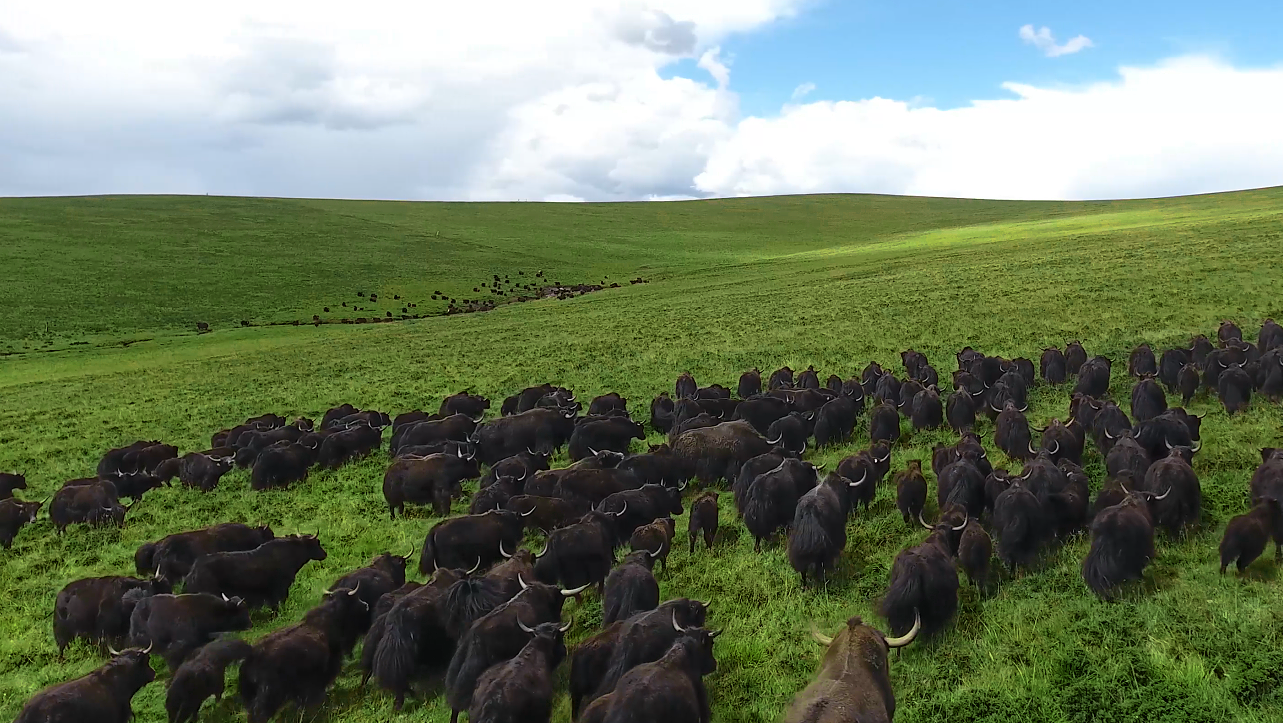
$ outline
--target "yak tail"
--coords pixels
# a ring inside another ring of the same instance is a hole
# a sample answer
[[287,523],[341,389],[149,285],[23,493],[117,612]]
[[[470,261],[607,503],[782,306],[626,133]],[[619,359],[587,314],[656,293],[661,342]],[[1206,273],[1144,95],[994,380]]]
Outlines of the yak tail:
[[371,663],[371,673],[377,680],[380,686],[396,694],[399,702],[409,688],[409,682],[417,666],[418,650],[413,635],[420,622],[414,619],[410,606],[397,605],[384,617],[381,635],[375,645]]
[[793,530],[789,536],[787,553],[791,565],[796,572],[805,575],[812,566],[821,567],[832,555],[831,553],[839,549],[822,524],[816,519],[799,515],[794,521]]
[[1112,598],[1111,589],[1113,585],[1108,576],[1111,566],[1105,554],[1094,545],[1082,563],[1082,575],[1085,583],[1099,598],[1106,601]]
[[426,537],[418,563],[420,573],[428,576],[432,575],[436,568],[436,557],[433,531],[429,531]]
[[923,583],[920,572],[911,568],[896,577],[893,565],[893,579],[881,604],[881,614],[888,620],[889,628],[895,636],[905,635],[912,627],[915,621],[915,611],[925,608]]

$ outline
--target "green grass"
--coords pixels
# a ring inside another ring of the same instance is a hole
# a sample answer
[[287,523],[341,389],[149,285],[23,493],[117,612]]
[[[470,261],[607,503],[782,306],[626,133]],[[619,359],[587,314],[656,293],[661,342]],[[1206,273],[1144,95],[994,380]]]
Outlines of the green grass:
[[[815,367],[846,377],[873,359],[899,370],[899,350],[917,347],[947,376],[960,346],[1034,358],[1044,345],[1076,338],[1122,367],[1133,344],[1180,344],[1229,317],[1253,334],[1262,318],[1283,318],[1283,188],[1201,197],[1089,204],[992,202],[862,196],[823,196],[629,205],[436,204],[183,198],[32,199],[0,201],[0,258],[9,292],[1,315],[0,396],[0,469],[26,470],[32,487],[23,497],[43,498],[68,479],[91,473],[102,450],[139,438],[162,438],[185,450],[205,447],[212,431],[262,411],[316,415],[340,401],[391,411],[436,407],[443,395],[468,387],[497,400],[530,383],[550,381],[573,387],[583,399],[614,389],[628,398],[634,417],[646,417],[650,399],[687,369],[702,383],[733,384],[744,368]],[[1283,719],[1283,594],[1269,553],[1243,578],[1217,575],[1216,547],[1226,520],[1246,509],[1246,486],[1261,446],[1280,444],[1281,409],[1259,399],[1248,414],[1229,421],[1214,399],[1198,398],[1193,410],[1209,413],[1196,466],[1204,492],[1204,526],[1182,541],[1163,540],[1145,581],[1112,605],[1096,601],[1078,577],[1085,537],[1052,548],[1036,573],[1002,581],[991,597],[964,590],[956,624],[935,640],[912,646],[890,664],[902,721],[1274,721]],[[11,719],[32,692],[100,666],[103,658],[79,643],[59,662],[49,620],[56,590],[80,576],[132,573],[132,553],[142,541],[224,520],[268,523],[280,532],[319,531],[330,557],[304,568],[279,616],[257,612],[250,639],[299,619],[332,580],[382,550],[416,547],[435,520],[426,509],[390,523],[379,488],[387,460],[380,455],[283,492],[251,493],[245,472],[234,472],[210,495],[175,487],[149,493],[122,529],[73,529],[57,537],[46,519],[22,531],[12,551],[0,551],[0,719]],[[903,525],[885,486],[870,513],[852,521],[840,573],[824,591],[802,590],[779,545],[758,554],[727,501],[718,547],[687,556],[683,522],[662,595],[713,598],[719,669],[708,681],[716,721],[773,721],[816,671],[821,650],[807,635],[812,623],[830,633],[852,613],[882,625],[873,612],[894,555],[926,534]],[[240,319],[287,322],[354,299],[357,290],[424,301],[437,288],[459,296],[490,275],[539,268],[567,283],[646,277],[651,283],[474,314],[370,326],[234,328]],[[359,678],[350,664],[330,694],[322,721],[442,721],[448,713],[439,695],[416,698],[399,717],[378,690],[355,691]],[[1032,395],[1031,422],[1067,414],[1067,389],[1037,388]],[[954,437],[938,432],[912,435],[893,451],[893,470]],[[133,700],[141,720],[163,720],[163,685],[157,682]],[[600,605],[592,596],[575,614],[572,643],[598,630]],[[850,445],[807,457],[831,463],[868,444],[866,422]],[[238,705],[225,700],[206,720],[244,720]],[[1125,403],[1130,385],[1120,372],[1111,392]],[[1088,468],[1098,489],[1103,467],[1093,450]],[[554,721],[569,717],[562,681]],[[194,322],[209,321],[215,332],[196,337]]]

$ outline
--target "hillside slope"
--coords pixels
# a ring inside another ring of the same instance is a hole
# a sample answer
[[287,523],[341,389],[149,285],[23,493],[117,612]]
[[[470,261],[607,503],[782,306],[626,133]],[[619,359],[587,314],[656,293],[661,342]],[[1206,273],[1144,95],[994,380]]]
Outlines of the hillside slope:
[[[425,204],[184,198],[0,200],[0,265],[16,270],[15,300],[0,313],[0,343],[16,351],[53,317],[52,347],[86,339],[90,345],[0,358],[0,468],[28,473],[27,499],[44,498],[65,480],[90,474],[104,449],[146,437],[200,450],[218,428],[266,411],[317,416],[340,401],[391,412],[436,408],[442,396],[466,388],[498,400],[533,382],[564,383],[583,399],[612,390],[627,396],[634,418],[647,418],[649,401],[681,372],[731,386],[745,368],[807,367],[847,378],[873,359],[899,372],[899,351],[916,347],[947,377],[961,346],[1035,359],[1043,346],[1073,338],[1115,359],[1114,397],[1126,401],[1125,354],[1135,343],[1180,344],[1232,317],[1251,335],[1264,317],[1283,318],[1283,189],[1153,201],[1053,204],[839,196],[631,205]],[[1282,595],[1272,559],[1258,562],[1246,580],[1218,576],[1215,551],[1224,522],[1245,509],[1247,481],[1263,446],[1280,444],[1280,408],[1259,399],[1247,415],[1228,420],[1214,398],[1199,397],[1192,408],[1209,413],[1196,466],[1204,491],[1204,528],[1182,541],[1162,541],[1146,582],[1112,605],[1096,601],[1078,578],[1086,537],[1054,547],[1036,573],[1003,580],[991,598],[964,589],[957,624],[936,640],[908,648],[890,663],[902,721],[1269,721],[1283,718]],[[24,530],[11,551],[0,551],[0,685],[0,719],[10,719],[34,690],[94,669],[102,659],[85,645],[58,661],[48,618],[57,589],[82,576],[131,573],[133,552],[142,541],[224,520],[271,524],[278,532],[319,531],[330,557],[303,569],[279,617],[257,613],[250,639],[299,619],[331,581],[381,551],[416,547],[435,520],[426,509],[390,523],[379,487],[387,458],[379,455],[284,492],[251,493],[245,471],[232,472],[211,495],[175,487],[149,493],[122,529],[73,529],[57,537],[46,519]],[[824,591],[802,590],[779,544],[758,555],[727,499],[718,547],[687,555],[683,519],[662,595],[714,598],[720,669],[708,681],[716,721],[772,721],[813,675],[821,652],[808,636],[812,622],[828,633],[854,613],[883,626],[873,611],[896,551],[925,537],[902,523],[886,486],[872,509],[851,522],[841,573]],[[233,328],[238,320],[310,319],[315,306],[354,300],[356,290],[423,299],[435,289],[461,295],[482,279],[537,267],[567,283],[643,277],[650,283],[462,315],[365,326]],[[391,718],[391,700],[373,687],[358,694],[359,674],[349,665],[318,720],[361,723]],[[1068,388],[1039,387],[1032,395],[1030,422],[1066,416]],[[944,431],[909,435],[893,453],[892,470],[956,437]],[[449,712],[436,689],[409,706],[401,720],[441,721]],[[164,688],[155,683],[134,699],[141,720],[161,720]],[[598,630],[600,604],[592,597],[575,614],[572,642]],[[866,421],[850,444],[807,457],[830,465],[868,444]],[[239,707],[226,699],[206,720],[243,720]],[[1098,489],[1104,472],[1093,450],[1088,468]],[[562,681],[555,721],[569,717]],[[192,335],[194,320],[209,321],[213,334]]]

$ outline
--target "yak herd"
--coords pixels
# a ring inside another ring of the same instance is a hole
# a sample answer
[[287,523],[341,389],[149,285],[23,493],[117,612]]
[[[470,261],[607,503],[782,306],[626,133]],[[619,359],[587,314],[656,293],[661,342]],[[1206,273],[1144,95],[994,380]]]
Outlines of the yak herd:
[[[233,522],[170,535],[137,549],[134,575],[75,580],[57,594],[52,623],[59,654],[76,638],[87,638],[112,654],[108,663],[83,677],[41,691],[26,704],[17,723],[93,720],[125,723],[132,696],[155,678],[149,656],[158,654],[171,672],[165,704],[171,723],[194,721],[204,700],[222,696],[226,668],[239,664],[238,695],[251,723],[267,722],[288,705],[316,708],[358,645],[363,691],[371,679],[401,707],[421,677],[442,676],[446,702],[474,723],[549,720],[555,669],[568,657],[571,710],[575,721],[707,723],[710,709],[703,678],[716,668],[709,602],[683,598],[661,601],[654,566],[664,567],[675,538],[674,517],[688,513],[689,552],[713,546],[719,524],[720,480],[755,545],[778,538],[803,585],[822,585],[844,551],[849,518],[869,506],[888,474],[904,416],[913,430],[947,426],[959,434],[958,443],[933,449],[936,522],[926,521],[929,487],[922,460],[909,460],[891,479],[905,525],[927,527],[927,539],[896,554],[879,610],[891,636],[853,617],[832,638],[813,631],[826,650],[818,677],[796,696],[784,719],[791,722],[891,720],[895,710],[887,652],[945,628],[957,612],[960,569],[978,587],[989,581],[994,554],[1008,571],[1031,570],[1045,547],[1082,530],[1091,535],[1082,580],[1101,599],[1111,599],[1155,558],[1155,533],[1177,536],[1200,520],[1201,488],[1191,462],[1201,448],[1200,417],[1167,403],[1169,392],[1188,402],[1201,389],[1211,390],[1232,416],[1258,396],[1283,397],[1283,329],[1269,319],[1252,345],[1227,321],[1213,342],[1202,336],[1159,355],[1143,344],[1127,360],[1134,382],[1127,411],[1109,397],[1112,362],[1074,343],[1042,351],[1040,363],[985,355],[968,347],[957,353],[951,393],[941,395],[938,372],[921,352],[903,351],[904,377],[871,362],[858,377],[821,380],[816,370],[743,373],[735,391],[682,375],[651,403],[649,425],[668,440],[639,454],[629,448],[648,433],[617,393],[597,396],[584,411],[572,391],[547,383],[504,399],[499,415],[486,421],[490,400],[463,392],[446,398],[435,413],[412,411],[395,416],[342,404],[318,422],[266,414],[214,434],[209,449],[180,456],[177,448],[152,439],[106,452],[92,477],[69,481],[54,495],[47,514],[60,534],[73,524],[124,524],[131,501],[172,480],[208,492],[234,467],[247,468],[253,490],[296,486],[316,467],[332,469],[380,449],[388,427],[391,459],[381,487],[393,519],[410,505],[431,505],[439,517],[416,552],[386,553],[338,579],[302,620],[249,643],[230,634],[251,628],[251,610],[279,607],[306,563],[327,558],[321,539]],[[1269,448],[1250,481],[1252,509],[1228,522],[1220,550],[1220,566],[1247,567],[1274,540],[1277,557],[1283,540],[1283,450]],[[7,547],[43,504],[13,498],[26,484],[22,474],[0,474],[0,538]],[[562,607],[596,587],[604,613],[600,630],[567,652]],[[1073,380],[1067,416],[1037,430],[1025,416],[1033,384],[1063,385]],[[810,448],[845,442],[867,415],[870,445],[825,472],[802,456]],[[1090,441],[1108,474],[1094,497],[1082,460]],[[466,515],[446,517],[468,480],[479,481]],[[986,438],[1021,470],[994,467],[988,458]],[[521,548],[528,531],[543,533],[542,551]],[[564,447],[572,464],[552,470],[549,457]],[[414,554],[423,583],[406,580]]]

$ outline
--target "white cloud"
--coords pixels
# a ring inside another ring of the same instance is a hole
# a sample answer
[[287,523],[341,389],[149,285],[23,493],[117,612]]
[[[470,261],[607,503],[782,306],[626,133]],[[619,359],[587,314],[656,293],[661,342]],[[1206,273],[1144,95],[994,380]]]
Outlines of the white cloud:
[[1117,81],[1076,88],[1044,88],[1008,83],[1015,99],[977,101],[967,107],[945,110],[879,98],[787,106],[778,117],[745,119],[716,145],[694,186],[711,195],[750,195],[808,192],[864,192],[996,198],[1075,199],[1169,195],[1283,184],[1283,144],[1277,143],[1277,123],[1283,116],[1283,67],[1245,71],[1208,58],[1187,57],[1144,68],[1123,67]]
[[[204,6],[148,0],[110,7],[84,0],[46,0],[40,3],[0,3],[0,195],[150,192],[385,198],[571,200],[671,199],[714,195],[854,191],[1016,198],[1085,198],[1186,193],[1283,183],[1283,151],[1275,130],[1283,111],[1283,69],[1242,69],[1199,56],[1122,70],[1112,81],[1073,89],[1007,84],[1014,97],[944,111],[919,98],[804,102],[814,85],[802,84],[777,115],[743,118],[721,45],[730,34],[753,31],[794,12],[811,0],[562,0],[556,10],[516,0],[452,4],[370,0],[356,12],[336,0],[227,0],[214,10]],[[679,59],[695,61],[699,78],[663,77],[660,70]]]
[[815,90],[817,86],[812,82],[807,81],[797,86],[793,91],[791,95],[791,100],[795,102],[800,100]]
[[1027,43],[1033,45],[1043,51],[1047,57],[1057,57],[1076,53],[1084,49],[1093,47],[1093,43],[1088,37],[1081,35],[1076,36],[1062,45],[1057,44],[1048,27],[1044,26],[1035,31],[1033,25],[1027,23],[1018,30],[1019,37]]

